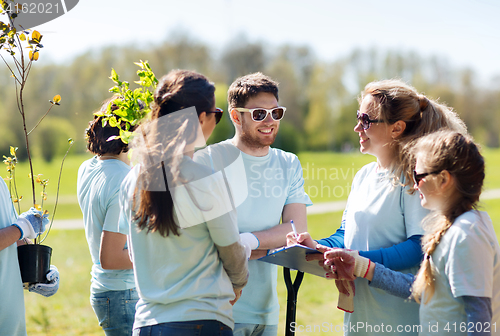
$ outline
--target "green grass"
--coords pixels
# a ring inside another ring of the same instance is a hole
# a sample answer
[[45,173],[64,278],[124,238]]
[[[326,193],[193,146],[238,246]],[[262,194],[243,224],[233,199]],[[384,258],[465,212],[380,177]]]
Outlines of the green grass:
[[500,149],[492,149],[486,148],[482,151],[485,158],[486,170],[485,189],[495,189],[500,188],[500,173],[499,175],[500,168]]
[[25,298],[26,316],[28,335],[103,335],[89,301],[90,291],[90,272],[92,264],[85,236],[84,230],[52,230],[44,244],[51,246],[53,250],[51,263],[58,267],[60,274],[60,287],[58,293],[52,297],[46,298],[34,293],[25,292]]
[[[78,155],[68,156],[64,163],[59,192],[59,202],[56,211],[56,219],[70,219],[82,217],[78,203],[76,193],[76,182],[78,169],[82,162],[91,157],[90,153],[83,155]],[[43,204],[43,208],[48,210],[52,215],[57,192],[57,185],[62,159],[62,157],[54,159],[51,163],[47,163],[40,159],[33,160],[33,167],[34,175],[42,174],[42,178],[50,180],[46,190],[47,195],[47,199]],[[21,212],[27,210],[32,204],[31,180],[29,177],[30,170],[27,162],[22,162],[17,165],[15,170],[18,195],[23,197],[20,203],[21,208]],[[42,190],[40,185],[35,185],[35,195],[37,204],[41,204],[42,199],[40,194]],[[7,176],[7,172],[3,170],[0,174],[3,177]],[[9,186],[8,180],[6,185]]]
[[298,155],[303,169],[303,174],[305,182],[304,188],[311,198],[313,202],[322,202],[342,200],[347,199],[353,178],[360,168],[376,159],[370,155],[363,155],[359,153],[350,154],[334,153],[317,153],[305,152]]
[[[52,263],[59,268],[61,275],[60,291],[50,299],[31,293],[25,293],[27,327],[29,336],[48,335],[103,335],[89,302],[89,296],[91,261],[83,230],[59,230],[55,227],[44,243],[53,248]],[[343,313],[336,306],[338,293],[333,282],[306,273],[298,295],[297,324],[305,327],[318,328],[325,323],[335,326],[343,324]],[[356,170],[374,159],[370,156],[355,154],[317,153],[301,153],[299,157],[305,170],[304,175],[308,174],[305,186],[314,186],[321,187],[327,185],[332,188],[352,182],[352,169]],[[66,196],[58,207],[57,218],[82,218],[76,199],[76,176],[79,165],[90,156],[72,156],[66,161],[61,191]],[[333,233],[340,224],[341,212],[308,216],[309,230],[314,238],[323,238]],[[500,166],[500,150],[486,150],[487,173],[486,182],[487,189],[500,188],[500,177],[496,173]],[[278,273],[278,292],[281,309],[280,316],[279,335],[284,334],[286,307],[286,291],[281,268]],[[500,199],[482,202],[483,210],[488,212],[493,221],[498,238],[500,239]],[[61,161],[55,160],[56,164],[48,165],[40,164],[38,172],[43,172],[45,176],[51,179],[51,188],[58,176],[52,172],[57,171]],[[312,195],[313,201],[318,202],[344,199],[348,196],[339,197],[330,197],[319,195]],[[319,332],[296,333],[296,335],[312,336],[326,334]],[[55,191],[49,191],[49,198],[55,196]],[[341,333],[328,332],[327,335],[341,335]],[[25,182],[25,187],[29,189],[29,184]],[[329,174],[325,176],[325,172],[324,167]]]
[[[26,292],[25,297],[27,328],[29,336],[54,335],[103,335],[89,302],[89,294],[91,261],[83,230],[59,230],[55,229],[50,234],[45,243],[53,248],[52,263],[59,268],[61,275],[61,283],[59,292],[54,297],[46,298],[36,294]],[[342,325],[343,313],[336,308],[338,293],[333,282],[306,273],[298,295],[297,318],[297,325],[312,326],[320,326],[324,323],[335,325]],[[341,212],[308,216],[309,230],[314,238],[323,238],[334,232],[341,220]],[[284,335],[284,330],[286,307],[286,290],[283,280],[281,267],[278,273],[278,292],[281,309],[280,316],[279,335]],[[485,201],[483,210],[487,210],[493,221],[498,239],[500,239],[500,199]],[[296,335],[322,335],[322,332],[296,333]],[[334,332],[327,335],[342,335]]]
[[[343,153],[325,152],[318,153],[312,152],[303,152],[298,155],[302,165],[306,191],[314,202],[325,202],[342,200],[346,200],[349,192],[352,181],[356,172],[365,165],[376,160],[374,156],[361,154],[357,152],[347,154]],[[493,189],[500,188],[500,174],[498,174],[500,166],[500,149],[490,149],[486,148],[483,152],[486,163],[486,172],[485,189]]]
[[[359,169],[368,163],[375,160],[374,156],[357,153],[307,152],[299,153],[305,182],[305,189],[314,203],[331,201],[346,200],[354,176]],[[82,217],[77,201],[76,190],[77,171],[82,162],[90,158],[90,154],[70,156],[65,160],[59,196],[59,202],[56,213],[56,219],[74,219]],[[41,160],[34,160],[34,174],[43,174],[43,178],[49,178],[49,183],[47,190],[48,198],[44,205],[52,214],[56,193],[57,181],[62,158],[56,158],[50,163],[46,163]],[[485,185],[485,189],[493,189],[500,188],[500,174],[497,173],[500,166],[500,149],[484,149],[487,171]],[[18,190],[23,197],[21,204],[21,211],[27,210],[31,205],[32,198],[28,164],[23,161],[16,169]],[[40,189],[37,185],[37,203],[41,202],[40,195]],[[6,176],[6,172],[0,172],[1,177]]]

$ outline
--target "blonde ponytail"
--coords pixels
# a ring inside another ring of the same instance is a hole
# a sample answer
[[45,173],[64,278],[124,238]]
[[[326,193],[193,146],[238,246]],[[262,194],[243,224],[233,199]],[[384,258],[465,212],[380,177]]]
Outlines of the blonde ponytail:
[[367,84],[360,99],[367,95],[372,95],[375,101],[373,107],[376,118],[380,118],[390,124],[400,120],[406,122],[406,127],[402,135],[393,141],[392,148],[396,157],[392,165],[393,178],[397,183],[402,175],[404,178],[403,185],[409,186],[410,194],[414,192],[412,180],[413,159],[409,154],[416,141],[422,136],[443,129],[447,129],[467,135],[467,129],[464,123],[452,109],[417,92],[416,89],[399,80],[393,79],[372,82]]
[[435,288],[435,277],[430,260],[430,257],[433,253],[439,244],[441,239],[452,224],[443,214],[438,214],[432,215],[425,219],[429,225],[430,233],[425,235],[423,241],[423,249],[425,256],[412,287],[412,297],[420,304],[422,294],[425,289],[425,305],[432,298]]

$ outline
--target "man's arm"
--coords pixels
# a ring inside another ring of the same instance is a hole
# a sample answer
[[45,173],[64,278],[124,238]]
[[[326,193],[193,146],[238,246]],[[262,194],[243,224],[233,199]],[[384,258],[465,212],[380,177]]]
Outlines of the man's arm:
[[0,251],[8,247],[20,239],[21,235],[20,231],[17,227],[13,226],[9,226],[0,230]]
[[298,233],[305,232],[307,231],[307,220],[306,205],[301,203],[292,203],[284,206],[282,214],[282,224],[279,224],[267,230],[255,232],[251,232],[259,239],[259,250],[265,250],[277,248],[286,245],[286,235],[293,230],[289,220],[293,220]]

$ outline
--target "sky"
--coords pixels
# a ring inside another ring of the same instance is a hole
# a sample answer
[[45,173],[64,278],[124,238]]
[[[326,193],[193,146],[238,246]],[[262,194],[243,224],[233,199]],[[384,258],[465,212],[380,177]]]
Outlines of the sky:
[[43,34],[44,54],[56,62],[69,62],[75,56],[87,51],[110,45],[133,45],[143,46],[158,44],[179,32],[186,33],[193,38],[211,46],[215,52],[244,36],[250,41],[264,41],[270,49],[286,43],[311,47],[319,59],[329,61],[346,55],[356,48],[366,49],[374,47],[380,50],[416,51],[423,56],[437,55],[446,58],[454,66],[461,68],[472,67],[484,80],[500,75],[500,1],[494,0],[381,0],[377,1],[359,0],[343,1],[333,0],[175,0],[81,0],[73,9],[57,19],[36,27]]

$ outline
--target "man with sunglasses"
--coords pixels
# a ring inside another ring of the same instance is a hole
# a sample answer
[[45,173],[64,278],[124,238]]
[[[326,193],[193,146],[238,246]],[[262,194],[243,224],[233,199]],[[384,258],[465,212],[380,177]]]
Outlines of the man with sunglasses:
[[289,221],[294,220],[298,233],[307,231],[306,207],[312,204],[303,187],[304,182],[300,163],[296,155],[271,147],[276,137],[286,108],[278,105],[278,84],[260,72],[237,78],[228,89],[228,110],[235,129],[235,137],[211,146],[195,154],[194,160],[209,166],[227,167],[232,165],[233,151],[237,151],[243,162],[237,173],[240,183],[228,182],[233,200],[244,199],[239,204],[235,201],[241,240],[248,250],[252,251],[248,266],[250,275],[247,286],[233,308],[233,315],[235,322],[234,336],[276,336],[279,313],[279,307],[276,289],[277,281],[277,266],[256,260],[266,254],[268,250],[286,245],[286,234],[293,230]]

